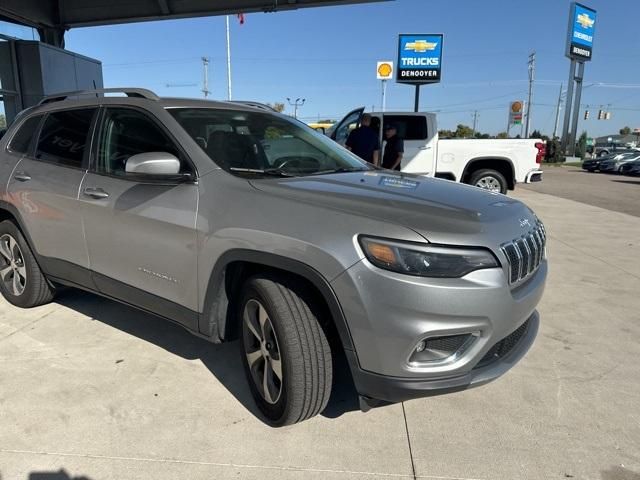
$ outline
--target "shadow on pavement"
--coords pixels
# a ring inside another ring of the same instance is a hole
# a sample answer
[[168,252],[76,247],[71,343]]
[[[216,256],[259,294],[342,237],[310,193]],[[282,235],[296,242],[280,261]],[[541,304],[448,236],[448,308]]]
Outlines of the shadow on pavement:
[[[88,293],[73,289],[67,289],[56,298],[56,303],[81,313],[86,316],[160,347],[187,360],[200,360],[203,364],[218,380],[248,411],[262,421],[262,416],[255,405],[248,386],[240,357],[238,341],[221,344],[214,344],[193,335],[183,328],[166,320],[94,294]],[[330,400],[322,415],[332,419],[350,411],[359,410],[358,396],[344,355],[339,355],[334,362],[334,384]]]
[[602,471],[601,474],[603,480],[640,480],[640,474],[627,469],[621,466],[616,465],[607,470]]
[[84,476],[71,476],[63,469],[60,470],[55,472],[31,472],[29,475],[28,480],[92,480],[88,477]]
[[640,179],[635,181],[631,180],[613,180],[614,182],[619,183],[627,184],[640,185]]

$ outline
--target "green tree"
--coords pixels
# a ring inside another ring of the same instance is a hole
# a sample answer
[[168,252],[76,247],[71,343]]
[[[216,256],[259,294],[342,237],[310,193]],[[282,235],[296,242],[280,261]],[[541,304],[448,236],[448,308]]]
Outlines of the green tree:
[[586,155],[586,151],[587,141],[588,136],[586,131],[583,131],[579,138],[577,146],[577,152],[576,152],[581,159],[584,159]]
[[537,138],[541,138],[543,137],[542,133],[538,130],[534,130],[530,135],[529,139],[530,138],[537,139]]
[[625,126],[619,130],[620,135],[628,135],[632,133],[632,131],[630,127],[629,126]]
[[6,128],[6,118],[4,114],[0,114],[0,128]]
[[509,137],[507,132],[501,132],[497,134],[496,138],[499,139],[505,139],[509,138]]
[[467,125],[459,124],[455,132],[455,137],[458,138],[473,138],[474,134],[473,129]]
[[440,130],[439,133],[439,137],[442,138],[455,138],[455,132],[454,132],[450,130]]

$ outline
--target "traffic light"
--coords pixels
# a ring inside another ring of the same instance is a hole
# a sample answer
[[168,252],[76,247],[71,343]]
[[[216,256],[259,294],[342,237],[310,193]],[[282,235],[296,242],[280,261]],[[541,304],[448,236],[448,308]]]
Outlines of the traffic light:
[[590,114],[589,110],[585,110],[584,115],[584,120],[588,120],[590,115]]
[[601,108],[598,112],[598,120],[603,120],[604,118],[604,113],[605,113]]

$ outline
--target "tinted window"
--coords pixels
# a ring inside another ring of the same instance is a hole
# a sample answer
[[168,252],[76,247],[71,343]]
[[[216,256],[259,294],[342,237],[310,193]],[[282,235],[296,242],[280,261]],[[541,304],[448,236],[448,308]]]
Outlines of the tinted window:
[[265,112],[247,111],[219,110],[211,108],[181,108],[168,110],[176,120],[210,158],[223,169],[238,175],[280,174],[290,176],[327,174],[336,171],[367,170],[371,168],[353,154],[337,146],[333,141],[296,120],[283,116]]
[[56,112],[51,113],[47,116],[39,137],[36,158],[45,161],[73,167],[81,167],[92,119],[96,109],[90,108]]
[[428,138],[427,124],[426,117],[422,116],[384,115],[384,121],[385,127],[389,124],[395,124],[397,128],[397,133],[399,137],[405,140],[423,140]]
[[27,153],[32,139],[35,135],[37,129],[43,115],[37,115],[29,118],[21,125],[11,141],[9,147],[10,150],[14,152],[23,154]]
[[96,166],[98,172],[121,176],[125,174],[125,167],[127,159],[135,154],[154,152],[167,152],[179,158],[181,155],[173,142],[156,123],[146,115],[134,109],[120,108],[110,108],[106,109],[100,136]]

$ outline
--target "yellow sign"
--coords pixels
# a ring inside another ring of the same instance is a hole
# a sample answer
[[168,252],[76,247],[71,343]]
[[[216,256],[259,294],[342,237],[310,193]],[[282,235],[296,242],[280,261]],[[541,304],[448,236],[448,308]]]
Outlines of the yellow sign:
[[377,63],[377,79],[382,80],[388,80],[393,78],[393,74],[394,70],[393,66],[393,62],[389,61],[381,61]]
[[521,113],[523,109],[523,105],[522,102],[518,101],[514,101],[516,102],[512,102],[511,107],[512,112],[515,113]]
[[410,42],[405,45],[405,50],[409,50],[418,53],[423,53],[427,51],[433,51],[437,47],[438,43],[429,42],[425,40],[417,40],[414,42]]
[[584,13],[577,15],[577,17],[576,22],[580,24],[583,28],[587,29],[589,28],[593,28],[595,21],[595,19],[591,19],[588,14]]

